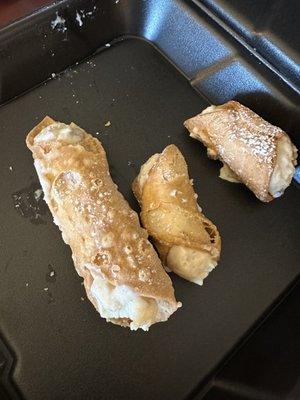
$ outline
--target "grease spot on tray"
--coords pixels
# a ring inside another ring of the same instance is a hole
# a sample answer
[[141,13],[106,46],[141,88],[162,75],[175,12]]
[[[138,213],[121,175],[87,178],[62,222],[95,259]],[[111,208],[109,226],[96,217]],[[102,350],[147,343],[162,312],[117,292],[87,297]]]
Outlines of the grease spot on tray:
[[34,224],[46,224],[46,219],[42,218],[47,214],[48,210],[46,204],[43,200],[42,191],[38,184],[32,183],[31,185],[20,190],[12,194],[12,197],[15,210],[23,217],[28,219]]

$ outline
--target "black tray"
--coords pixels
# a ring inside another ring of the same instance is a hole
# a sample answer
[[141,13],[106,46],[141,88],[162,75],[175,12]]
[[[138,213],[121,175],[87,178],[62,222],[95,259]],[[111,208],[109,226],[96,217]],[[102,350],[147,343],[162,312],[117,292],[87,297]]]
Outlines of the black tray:
[[295,287],[251,337],[242,348],[227,361],[222,369],[204,390],[208,392],[203,396],[203,389],[198,394],[193,400],[298,400],[300,393],[300,343],[299,339],[300,335],[299,305],[300,301],[300,282]]
[[[245,187],[224,182],[218,178],[219,163],[208,160],[204,147],[189,138],[182,124],[185,119],[199,112],[210,103],[219,103],[235,98],[289,132],[299,148],[299,104],[298,89],[287,74],[275,68],[208,8],[190,1],[170,0],[101,0],[95,1],[62,1],[14,23],[0,31],[0,116],[1,170],[0,231],[1,273],[0,288],[1,338],[0,345],[1,397],[33,399],[190,399],[197,395],[230,354],[284,296],[295,283],[299,274],[300,250],[298,246],[300,192],[295,181],[283,197],[267,205],[259,202]],[[65,122],[74,121],[101,140],[107,152],[113,177],[132,206],[138,210],[129,186],[142,164],[151,154],[162,150],[168,143],[175,143],[183,152],[205,213],[219,227],[223,240],[222,258],[218,267],[206,280],[202,288],[173,276],[177,298],[183,302],[183,307],[168,322],[152,327],[149,333],[133,332],[108,324],[100,318],[86,298],[80,281],[74,269],[70,253],[42,200],[33,197],[39,187],[30,152],[25,147],[25,134],[46,114]],[[52,28],[57,15],[65,19],[65,24]],[[77,12],[84,24],[79,24]]]

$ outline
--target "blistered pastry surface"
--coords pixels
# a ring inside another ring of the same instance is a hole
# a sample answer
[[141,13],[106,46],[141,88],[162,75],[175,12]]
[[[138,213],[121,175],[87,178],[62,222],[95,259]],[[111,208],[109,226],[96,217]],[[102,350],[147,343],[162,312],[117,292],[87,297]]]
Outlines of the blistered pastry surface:
[[74,124],[70,125],[71,131],[70,136],[74,131],[78,140],[74,140],[66,135],[52,141],[48,138],[44,141],[38,136],[45,127],[56,123],[49,118],[45,118],[27,137],[27,144],[33,153],[39,174],[48,183],[45,196],[56,222],[62,231],[64,240],[69,244],[72,250],[74,263],[79,274],[85,277],[87,273],[86,264],[93,264],[112,285],[126,285],[130,287],[136,292],[144,296],[159,299],[164,299],[176,306],[171,280],[165,272],[155,251],[148,240],[146,231],[140,227],[138,216],[130,207],[113,182],[111,178],[105,152],[100,142]]

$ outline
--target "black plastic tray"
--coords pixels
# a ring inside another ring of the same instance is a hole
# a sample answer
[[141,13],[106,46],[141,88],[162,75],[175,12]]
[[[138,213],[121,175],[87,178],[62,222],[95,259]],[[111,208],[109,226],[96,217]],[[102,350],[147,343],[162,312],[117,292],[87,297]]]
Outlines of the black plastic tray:
[[[243,186],[231,184],[218,179],[218,163],[208,160],[204,147],[189,138],[182,124],[185,119],[199,112],[210,103],[219,103],[235,98],[289,132],[294,142],[299,146],[299,97],[297,88],[288,75],[274,67],[245,41],[231,30],[203,4],[176,0],[101,0],[95,1],[62,1],[14,23],[0,31],[0,166],[2,173],[0,207],[0,272],[0,327],[2,339],[0,343],[1,397],[33,399],[190,399],[195,397],[236,347],[283,297],[299,276],[300,250],[298,246],[300,191],[294,182],[283,197],[269,204],[262,204]],[[107,152],[114,180],[134,208],[139,210],[129,188],[142,163],[152,154],[162,150],[168,143],[176,143],[185,156],[204,212],[219,227],[223,240],[222,260],[201,288],[173,276],[177,298],[183,302],[183,307],[167,323],[155,325],[147,334],[119,328],[103,321],[87,300],[72,263],[70,253],[42,200],[33,197],[39,187],[29,151],[25,147],[25,134],[46,114],[65,122],[74,121],[101,140]],[[65,25],[52,27],[57,15],[65,19]],[[77,12],[83,24],[79,27]]]
[[206,388],[207,394],[203,396],[203,391],[199,392],[195,399],[214,400],[298,400],[300,392],[300,340],[300,322],[299,318],[300,284],[298,283],[285,299],[250,338],[244,346],[229,360],[218,374]]

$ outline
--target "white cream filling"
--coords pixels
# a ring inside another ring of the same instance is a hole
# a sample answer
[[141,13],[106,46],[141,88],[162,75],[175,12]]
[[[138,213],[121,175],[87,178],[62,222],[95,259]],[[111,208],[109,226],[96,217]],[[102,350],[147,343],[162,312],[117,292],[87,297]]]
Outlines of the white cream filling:
[[205,114],[215,111],[217,108],[217,106],[213,105],[212,105],[208,107],[201,112],[201,114]]
[[177,274],[185,279],[186,279],[197,284],[202,285],[204,280],[208,275],[215,267],[217,263],[208,252],[186,248],[182,246],[172,246],[168,254],[167,259],[167,263],[170,268]]
[[136,330],[140,328],[147,332],[150,326],[156,322],[167,320],[169,316],[172,312],[169,308],[167,303],[161,300],[157,301],[153,299],[141,296],[128,286],[124,285],[115,286],[106,281],[94,268],[89,268],[94,280],[91,286],[91,293],[97,303],[98,310],[101,316],[109,321],[117,319],[127,318],[131,320],[130,327],[131,330]]
[[291,182],[295,169],[293,159],[294,147],[290,140],[288,136],[284,136],[278,141],[277,150],[277,157],[275,167],[270,179],[269,192],[274,198],[280,197]]
[[222,168],[220,169],[220,173],[219,177],[224,180],[226,180],[233,183],[240,183],[240,182],[237,177],[235,173],[229,168],[227,164],[224,163]]
[[142,166],[140,172],[138,176],[138,181],[140,188],[141,192],[143,189],[144,185],[148,179],[150,170],[151,170],[154,165],[157,161],[159,157],[159,154],[154,154],[154,155],[150,157],[148,161],[144,164]]
[[83,139],[84,133],[79,127],[74,126],[72,127],[63,123],[57,122],[47,126],[41,130],[39,134],[34,137],[34,143],[37,144],[43,142],[59,141],[63,141],[70,144],[75,144],[79,142]]

